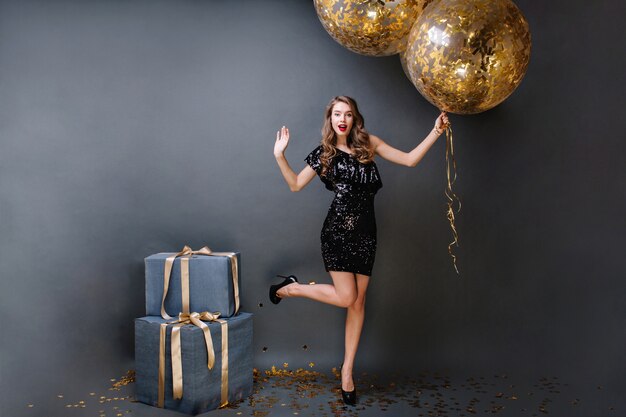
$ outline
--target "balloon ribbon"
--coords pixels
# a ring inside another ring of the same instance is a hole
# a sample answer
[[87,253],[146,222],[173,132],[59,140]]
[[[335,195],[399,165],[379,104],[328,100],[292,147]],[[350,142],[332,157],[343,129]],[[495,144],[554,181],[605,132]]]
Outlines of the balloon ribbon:
[[447,184],[445,194],[448,200],[447,203],[447,216],[452,230],[453,240],[448,246],[448,251],[452,259],[453,265],[458,275],[459,273],[456,263],[456,257],[453,253],[452,248],[453,244],[458,247],[458,234],[455,225],[455,216],[454,203],[456,202],[458,207],[455,212],[459,214],[461,207],[461,203],[459,198],[452,190],[452,186],[456,180],[457,176],[456,171],[456,164],[454,156],[453,139],[451,124],[448,124],[445,129],[446,137],[446,162]]

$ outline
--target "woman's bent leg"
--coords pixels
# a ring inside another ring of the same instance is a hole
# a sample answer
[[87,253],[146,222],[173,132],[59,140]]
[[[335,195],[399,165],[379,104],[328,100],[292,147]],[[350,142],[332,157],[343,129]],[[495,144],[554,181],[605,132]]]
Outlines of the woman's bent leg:
[[342,389],[346,391],[352,391],[354,387],[352,375],[354,364],[364,320],[365,312],[364,308],[367,288],[369,281],[369,276],[349,272],[329,271],[335,285],[321,284],[308,285],[295,283],[286,286],[277,292],[280,297],[303,297],[341,307],[347,307],[345,331],[345,349],[342,373]]
[[315,284],[311,285],[294,283],[286,286],[282,288],[277,292],[280,297],[303,297],[340,307],[347,307],[353,304],[357,298],[357,287],[354,273],[338,271],[329,271],[335,285],[323,284]]
[[345,351],[342,372],[342,389],[346,391],[350,391],[354,390],[354,384],[352,376],[355,358],[365,317],[365,307],[364,309],[367,288],[370,277],[356,273],[357,297],[354,303],[347,308],[345,332]]

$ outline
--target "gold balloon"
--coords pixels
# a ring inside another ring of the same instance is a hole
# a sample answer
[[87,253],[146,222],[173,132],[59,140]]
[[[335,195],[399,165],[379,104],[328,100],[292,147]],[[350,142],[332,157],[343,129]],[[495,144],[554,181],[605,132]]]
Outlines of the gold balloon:
[[314,0],[314,2],[318,17],[326,30],[338,43],[356,53],[372,56],[384,56],[396,54],[405,48],[408,35],[415,20],[422,11],[432,0],[320,0]]
[[407,43],[407,47],[401,57],[405,71],[420,93],[430,102],[441,110],[459,114],[474,114],[490,109],[505,100],[520,83],[526,72],[530,56],[531,40],[528,24],[521,12],[511,0],[435,0],[416,20],[411,30]]
[[405,74],[409,80],[411,80],[410,73],[410,72],[407,66],[407,61],[405,57],[406,51],[406,50],[399,52],[399,55],[402,68]]

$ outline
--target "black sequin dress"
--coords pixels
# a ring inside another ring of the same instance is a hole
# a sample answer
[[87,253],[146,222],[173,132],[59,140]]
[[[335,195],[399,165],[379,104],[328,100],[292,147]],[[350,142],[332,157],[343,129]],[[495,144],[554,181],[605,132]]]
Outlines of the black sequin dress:
[[[335,197],[330,207],[321,232],[321,246],[323,260],[327,271],[346,271],[371,276],[376,252],[376,238],[377,234],[374,207],[374,196],[383,185],[376,165],[373,161],[367,164],[363,164],[350,154],[337,149],[337,153],[331,161],[330,166],[325,175],[320,177],[327,189],[335,192]],[[320,158],[323,147],[319,146],[304,159],[319,175],[322,169]]]

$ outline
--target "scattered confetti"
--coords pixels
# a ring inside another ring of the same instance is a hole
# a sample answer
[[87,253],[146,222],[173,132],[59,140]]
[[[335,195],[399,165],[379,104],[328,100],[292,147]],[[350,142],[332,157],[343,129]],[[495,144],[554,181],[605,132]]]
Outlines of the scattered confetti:
[[[123,386],[125,386],[131,383],[135,382],[135,371],[133,370],[129,370],[126,375],[122,377],[119,381],[115,382],[111,388],[110,389],[114,390],[118,390]],[[110,380],[113,381],[117,381],[114,379]]]
[[[228,404],[225,408],[238,409],[236,415],[250,415],[254,417],[270,417],[279,407],[284,413],[296,415],[314,415],[322,417],[358,417],[358,413],[369,408],[375,416],[386,412],[390,416],[398,415],[398,407],[412,407],[416,417],[447,417],[451,416],[468,417],[488,415],[498,415],[507,416],[520,411],[530,417],[538,417],[564,411],[569,407],[579,407],[581,400],[574,395],[569,396],[564,384],[558,382],[558,377],[543,377],[521,384],[512,384],[508,375],[499,373],[463,378],[452,378],[446,373],[423,371],[412,377],[403,377],[389,373],[383,377],[365,372],[354,373],[354,383],[360,394],[357,407],[346,407],[341,398],[341,377],[339,369],[334,366],[328,374],[312,370],[317,365],[312,361],[302,368],[289,368],[289,363],[285,362],[280,366],[273,366],[268,370],[253,369],[253,394],[246,399]],[[126,408],[136,401],[126,391],[115,397],[101,396],[93,392],[88,394],[95,399],[90,402],[82,400],[65,405],[66,408],[84,408],[98,401],[102,407],[94,417],[119,417],[131,414],[132,410]],[[111,380],[111,389],[119,391],[125,386],[135,382],[135,373],[129,370],[125,376]],[[623,415],[612,406],[606,405],[610,415]],[[597,392],[594,388],[603,389],[602,385],[591,382],[588,391]],[[63,398],[63,394],[58,394],[57,398]],[[27,404],[31,409],[35,404]]]

